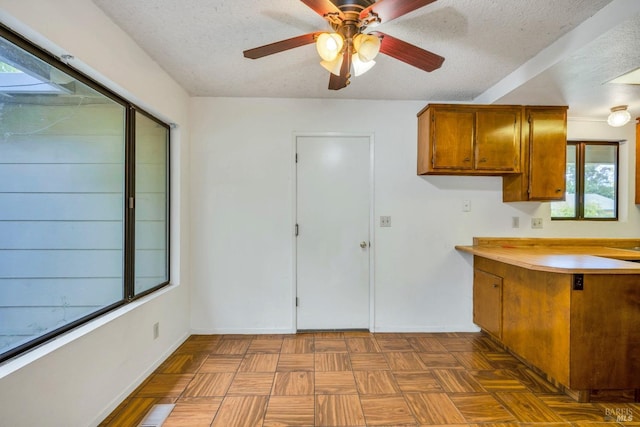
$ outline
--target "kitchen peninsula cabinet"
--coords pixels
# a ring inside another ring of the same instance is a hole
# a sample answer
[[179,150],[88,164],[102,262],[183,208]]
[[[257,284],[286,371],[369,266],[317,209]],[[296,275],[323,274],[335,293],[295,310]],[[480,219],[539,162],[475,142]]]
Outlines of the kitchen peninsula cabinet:
[[502,345],[528,365],[562,388],[571,396],[580,401],[588,401],[593,390],[635,390],[636,401],[640,399],[640,280],[640,264],[621,260],[640,260],[640,252],[627,249],[638,245],[639,240],[621,239],[603,239],[599,242],[593,239],[569,239],[565,242],[552,239],[550,246],[545,246],[545,239],[505,239],[501,238],[470,246],[456,246],[458,250],[473,254],[474,276],[474,321]]
[[566,139],[567,107],[539,107],[529,106],[524,109],[522,136],[523,134],[521,174],[503,177],[503,202],[528,201],[545,201],[564,200],[566,184]]
[[483,175],[500,175],[519,172],[521,164],[520,155],[521,139],[520,135],[522,110],[521,106],[488,105],[435,104],[429,104],[418,115],[418,174]]

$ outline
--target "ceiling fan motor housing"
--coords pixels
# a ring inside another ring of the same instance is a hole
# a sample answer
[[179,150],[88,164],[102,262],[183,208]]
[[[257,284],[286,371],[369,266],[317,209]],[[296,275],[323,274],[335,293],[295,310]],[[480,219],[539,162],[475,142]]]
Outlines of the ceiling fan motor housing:
[[376,0],[332,0],[332,3],[336,5],[340,10],[345,11],[354,10],[361,11],[366,8],[376,3]]

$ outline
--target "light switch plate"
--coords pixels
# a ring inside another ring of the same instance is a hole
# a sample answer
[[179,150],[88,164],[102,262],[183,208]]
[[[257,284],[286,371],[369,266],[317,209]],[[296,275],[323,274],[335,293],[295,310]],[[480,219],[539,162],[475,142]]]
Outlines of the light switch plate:
[[391,217],[389,216],[380,216],[380,227],[391,227]]

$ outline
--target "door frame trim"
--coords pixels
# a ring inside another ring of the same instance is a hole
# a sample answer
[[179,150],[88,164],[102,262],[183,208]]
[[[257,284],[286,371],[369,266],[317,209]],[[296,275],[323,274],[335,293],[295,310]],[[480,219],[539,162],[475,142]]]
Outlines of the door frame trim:
[[292,249],[291,259],[292,261],[292,278],[291,282],[292,308],[292,333],[297,332],[297,308],[296,304],[297,292],[297,239],[295,233],[295,226],[297,222],[297,166],[296,162],[297,144],[299,137],[313,137],[328,138],[332,137],[349,138],[369,138],[369,235],[370,239],[369,256],[369,328],[370,332],[375,332],[375,227],[375,219],[374,215],[375,201],[375,176],[374,172],[375,164],[375,155],[374,132],[294,132],[292,136],[291,161],[291,179],[292,209],[291,223]]

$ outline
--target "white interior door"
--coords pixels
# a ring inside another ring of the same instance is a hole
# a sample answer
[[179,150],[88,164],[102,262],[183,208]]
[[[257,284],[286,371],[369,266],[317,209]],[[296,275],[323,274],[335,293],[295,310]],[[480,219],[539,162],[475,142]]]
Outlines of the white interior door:
[[297,164],[297,221],[298,226],[296,266],[297,276],[297,326],[298,330],[313,329],[369,329],[370,285],[370,203],[371,183],[370,176],[371,160],[370,137],[298,136],[296,142],[298,159]]

